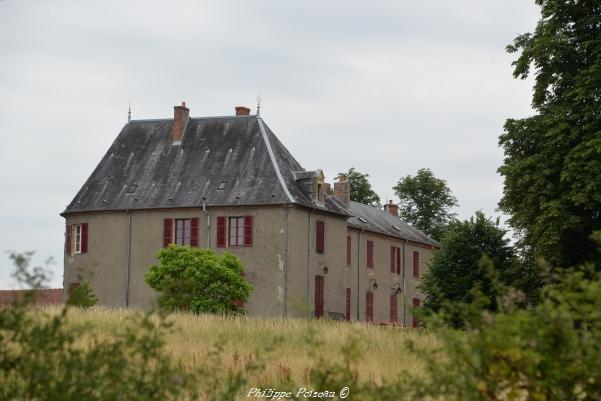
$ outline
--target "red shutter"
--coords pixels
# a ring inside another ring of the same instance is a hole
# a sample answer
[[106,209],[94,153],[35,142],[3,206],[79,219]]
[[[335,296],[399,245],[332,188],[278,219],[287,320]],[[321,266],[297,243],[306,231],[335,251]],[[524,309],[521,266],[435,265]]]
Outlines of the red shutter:
[[395,261],[396,251],[394,246],[391,246],[390,251],[390,271],[391,273],[395,273]]
[[367,268],[372,268],[374,267],[373,262],[373,242],[371,241],[367,241]]
[[367,290],[366,295],[366,321],[368,322],[372,322],[373,320],[373,292]]
[[71,224],[67,224],[66,229],[66,241],[65,246],[67,255],[71,255],[72,251],[72,226]]
[[84,223],[82,224],[81,225],[81,253],[85,253],[84,254],[88,252],[88,223]]
[[194,247],[198,247],[199,239],[198,227],[199,219],[197,218],[191,218],[190,221],[190,246]]
[[393,293],[390,297],[390,323],[396,323],[398,322],[397,313],[397,296]]
[[419,264],[419,253],[418,251],[414,251],[413,254],[413,274],[414,278],[418,278],[420,277]]
[[217,219],[217,246],[218,248],[222,248],[226,246],[226,217],[222,216],[218,216]]
[[315,318],[319,318],[323,317],[324,309],[324,277],[316,274],[315,279]]
[[413,327],[419,327],[420,323],[418,318],[416,315],[417,310],[420,306],[420,299],[416,298],[413,298],[413,314],[412,312],[413,318]]
[[346,320],[349,321],[350,321],[351,313],[351,290],[352,289],[348,288],[346,290]]
[[163,248],[165,248],[169,246],[172,242],[173,220],[174,219],[164,219],[163,241]]
[[351,236],[347,236],[347,265],[350,266],[351,264],[351,259],[352,245],[352,241]]
[[325,241],[324,237],[325,225],[323,221],[317,221],[316,224],[316,252],[321,253],[325,252],[324,251],[325,247],[324,243]]
[[396,273],[399,274],[401,273],[401,251],[400,247],[397,247],[396,250],[397,257],[396,258]]
[[253,245],[253,216],[245,216],[244,219],[244,246],[249,247]]

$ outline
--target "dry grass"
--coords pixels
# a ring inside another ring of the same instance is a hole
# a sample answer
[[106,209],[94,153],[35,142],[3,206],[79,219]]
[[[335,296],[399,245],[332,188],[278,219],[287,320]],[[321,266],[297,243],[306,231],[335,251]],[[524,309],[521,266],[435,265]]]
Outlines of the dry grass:
[[[422,346],[433,347],[436,341],[433,335],[421,333],[415,330],[343,322],[304,320],[289,320],[241,317],[224,317],[208,315],[194,315],[181,313],[170,315],[169,319],[174,323],[173,330],[167,337],[166,350],[187,367],[207,366],[208,355],[219,345],[221,349],[221,365],[213,367],[221,374],[229,375],[241,369],[247,361],[263,358],[266,369],[251,373],[248,378],[256,385],[275,385],[286,382],[309,386],[308,372],[319,358],[311,357],[312,353],[330,360],[341,359],[341,347],[352,338],[357,338],[361,348],[360,379],[377,382],[397,376],[403,369],[420,374],[421,365],[417,358],[408,351],[405,342],[410,339]],[[134,312],[126,310],[96,308],[91,310],[70,310],[69,323],[91,326],[99,337],[110,336],[125,324]],[[312,338],[323,343],[318,347],[307,340],[309,333],[313,333]]]

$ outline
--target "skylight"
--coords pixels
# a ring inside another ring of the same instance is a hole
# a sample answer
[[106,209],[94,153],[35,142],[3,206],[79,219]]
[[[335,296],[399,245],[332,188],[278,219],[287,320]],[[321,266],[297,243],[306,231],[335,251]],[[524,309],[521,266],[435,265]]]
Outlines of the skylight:
[[367,220],[361,217],[359,217],[359,220],[364,223],[367,223]]
[[225,188],[226,182],[220,182],[218,186],[217,190],[224,190]]
[[398,231],[401,231],[401,228],[395,225],[392,225],[393,228]]

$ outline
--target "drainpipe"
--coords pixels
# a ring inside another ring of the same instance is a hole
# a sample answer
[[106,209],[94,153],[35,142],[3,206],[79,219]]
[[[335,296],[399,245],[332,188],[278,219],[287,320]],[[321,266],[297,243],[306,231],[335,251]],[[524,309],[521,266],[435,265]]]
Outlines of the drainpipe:
[[206,247],[210,249],[210,235],[211,217],[210,213],[206,210],[206,197],[203,197],[202,211],[206,216],[206,243],[207,243]]
[[357,312],[356,310],[357,317],[357,321],[360,321],[360,297],[361,299],[360,290],[360,282],[361,260],[361,255],[360,251],[361,245],[361,229],[359,232],[358,230],[357,251]]
[[132,234],[132,214],[131,209],[127,209],[128,219],[128,238],[127,263],[125,279],[125,283],[124,306],[128,308],[129,302],[129,281],[131,265],[131,250],[132,246],[131,242]]
[[283,314],[284,318],[287,318],[287,310],[288,280],[288,205],[284,205],[285,228],[284,237],[285,235],[284,254],[284,303]]

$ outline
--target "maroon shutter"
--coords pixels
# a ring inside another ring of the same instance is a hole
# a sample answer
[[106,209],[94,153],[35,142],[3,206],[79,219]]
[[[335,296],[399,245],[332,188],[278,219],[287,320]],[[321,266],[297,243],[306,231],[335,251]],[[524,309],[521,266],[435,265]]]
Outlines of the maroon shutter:
[[347,265],[349,266],[351,265],[351,261],[352,243],[351,236],[347,236]]
[[414,278],[418,278],[420,277],[419,266],[419,253],[418,251],[414,251],[413,254],[413,274]]
[[323,317],[324,309],[324,277],[316,274],[315,279],[315,318],[319,318]]
[[226,246],[226,217],[222,216],[218,216],[217,219],[217,246],[218,248],[222,248]]
[[413,318],[413,327],[419,327],[420,323],[418,317],[416,316],[417,310],[420,306],[420,299],[416,298],[413,298],[413,314],[412,312]]
[[72,226],[71,224],[67,224],[66,229],[66,241],[65,246],[67,255],[71,255],[72,251]]
[[368,322],[372,322],[373,320],[373,292],[367,290],[366,295],[366,321]]
[[397,296],[393,293],[390,297],[390,323],[396,324],[398,322],[397,315]]
[[253,245],[253,216],[245,216],[244,219],[244,246],[249,247]]
[[348,288],[346,290],[346,320],[349,321],[350,321],[351,313],[351,290],[352,289]]
[[401,273],[401,251],[400,247],[397,247],[396,250],[396,273],[399,274]]
[[167,247],[172,243],[173,219],[164,219],[163,240],[163,248]]
[[190,221],[190,246],[194,247],[198,247],[199,240],[199,236],[198,229],[199,219],[197,218],[191,218]]
[[367,268],[372,268],[374,267],[373,262],[373,242],[371,241],[367,241]]
[[88,223],[85,223],[81,224],[81,253],[87,253],[88,251]]
[[395,261],[396,251],[394,246],[391,246],[390,251],[390,271],[391,273],[395,273]]
[[316,252],[321,253],[323,253],[325,248],[324,239],[324,233],[325,229],[323,221],[316,221]]

